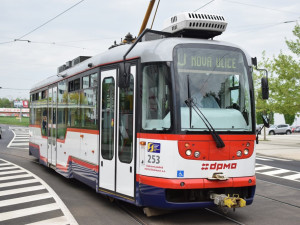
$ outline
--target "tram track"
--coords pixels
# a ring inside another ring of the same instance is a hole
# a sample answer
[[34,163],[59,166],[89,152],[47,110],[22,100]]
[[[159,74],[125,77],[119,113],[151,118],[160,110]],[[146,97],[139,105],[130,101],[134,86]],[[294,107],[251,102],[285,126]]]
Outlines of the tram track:
[[139,224],[142,225],[148,225],[148,223],[147,223],[142,219],[135,213],[127,207],[126,207],[121,203],[117,200],[115,201],[117,206],[123,211],[127,214]]
[[206,210],[217,215],[230,221],[236,224],[242,225],[246,225],[245,224],[234,219],[230,217],[218,212],[208,208],[205,208],[205,210]]

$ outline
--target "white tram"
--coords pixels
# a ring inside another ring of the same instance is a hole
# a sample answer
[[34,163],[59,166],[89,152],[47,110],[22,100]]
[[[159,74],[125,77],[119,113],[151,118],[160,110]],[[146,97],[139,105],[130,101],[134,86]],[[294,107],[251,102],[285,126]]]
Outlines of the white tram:
[[53,169],[65,177],[78,179],[102,194],[129,202],[138,206],[153,208],[176,209],[206,207],[216,205],[233,208],[252,204],[256,186],[255,169],[255,116],[251,58],[237,46],[211,39],[224,31],[227,24],[222,16],[193,13],[183,13],[168,19],[163,32],[145,30],[135,43],[120,45],[93,57],[79,57],[58,68],[57,74],[35,85],[31,90],[30,145],[29,154],[38,158],[40,163]]

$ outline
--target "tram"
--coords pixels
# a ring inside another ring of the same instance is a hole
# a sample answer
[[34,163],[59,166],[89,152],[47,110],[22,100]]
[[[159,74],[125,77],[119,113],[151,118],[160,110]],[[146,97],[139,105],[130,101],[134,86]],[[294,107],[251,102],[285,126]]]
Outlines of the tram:
[[29,154],[39,159],[39,162],[67,178],[75,178],[92,187],[96,192],[149,209],[181,209],[217,206],[231,208],[243,207],[252,203],[254,197],[256,184],[255,169],[255,119],[254,90],[252,76],[253,69],[251,57],[234,44],[213,40],[216,35],[220,35],[226,29],[227,23],[223,16],[195,13],[182,13],[168,19],[162,31],[146,30],[133,42],[127,38],[127,44],[115,45],[107,51],[93,57],[80,56],[58,68],[57,74],[33,86],[30,92],[30,133]]

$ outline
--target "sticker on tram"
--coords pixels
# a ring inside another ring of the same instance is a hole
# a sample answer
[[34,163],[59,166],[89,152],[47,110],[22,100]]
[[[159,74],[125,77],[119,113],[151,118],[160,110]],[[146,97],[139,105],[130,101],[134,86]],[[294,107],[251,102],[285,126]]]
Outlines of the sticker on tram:
[[160,143],[153,143],[149,142],[148,145],[148,150],[146,151],[153,153],[160,153],[161,147]]
[[184,171],[182,170],[178,170],[177,173],[177,177],[184,177]]

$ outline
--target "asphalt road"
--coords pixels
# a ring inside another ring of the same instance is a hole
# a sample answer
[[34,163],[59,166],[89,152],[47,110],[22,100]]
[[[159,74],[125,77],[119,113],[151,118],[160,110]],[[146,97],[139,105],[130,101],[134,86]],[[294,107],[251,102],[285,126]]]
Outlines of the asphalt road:
[[[76,180],[64,178],[51,169],[38,164],[34,158],[28,155],[28,150],[25,148],[7,148],[13,136],[13,134],[6,125],[1,125],[5,130],[0,141],[0,160],[2,159],[15,164],[33,173],[46,182],[60,198],[76,221],[74,221],[81,225],[112,224],[151,224],[155,225],[160,224],[260,224],[265,225],[274,224],[299,224],[300,218],[300,178],[297,178],[300,173],[300,161],[271,158],[259,155],[257,161],[257,186],[255,199],[252,205],[244,208],[238,209],[234,212],[231,210],[225,213],[218,209],[201,209],[173,212],[158,216],[149,218],[145,216],[140,208],[120,202],[111,202],[103,196],[96,194],[94,190]],[[44,213],[38,213],[30,216],[18,218],[11,220],[1,221],[1,214],[3,210],[8,211],[12,208],[2,208],[1,204],[5,199],[1,198],[1,191],[8,191],[1,186],[1,174],[0,176],[0,224],[33,224],[46,218]],[[66,216],[64,209],[54,210],[51,215],[46,214],[50,218],[61,218]],[[22,205],[16,205],[17,209],[24,209],[35,206],[24,204]],[[55,199],[46,203],[45,200],[40,200],[39,205],[55,203]],[[68,224],[66,223],[56,223],[59,224]],[[13,188],[9,190],[17,190]]]

